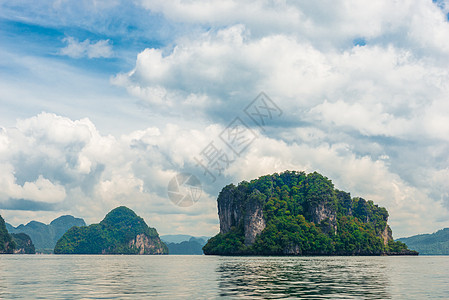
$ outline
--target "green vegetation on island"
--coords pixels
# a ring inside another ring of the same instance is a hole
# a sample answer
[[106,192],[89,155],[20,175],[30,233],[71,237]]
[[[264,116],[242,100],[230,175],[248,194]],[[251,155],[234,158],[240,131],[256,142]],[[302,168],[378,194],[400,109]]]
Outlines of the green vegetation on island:
[[422,234],[409,237],[403,238],[397,240],[404,243],[409,247],[417,251],[421,254],[426,255],[449,255],[449,228],[445,228],[431,234]]
[[168,248],[160,239],[156,229],[148,227],[144,220],[127,207],[121,206],[109,212],[103,220],[98,224],[93,224],[89,226],[77,227],[73,227],[64,234],[56,244],[54,251],[55,254],[168,254]]
[[417,255],[417,251],[410,251],[405,244],[393,240],[391,230],[387,223],[388,213],[386,209],[362,198],[351,198],[350,194],[336,189],[329,179],[315,172],[310,174],[287,171],[282,173],[264,176],[250,182],[243,181],[237,186],[231,184],[222,189],[218,198],[218,210],[220,221],[220,233],[210,239],[203,249],[205,254],[232,255]]

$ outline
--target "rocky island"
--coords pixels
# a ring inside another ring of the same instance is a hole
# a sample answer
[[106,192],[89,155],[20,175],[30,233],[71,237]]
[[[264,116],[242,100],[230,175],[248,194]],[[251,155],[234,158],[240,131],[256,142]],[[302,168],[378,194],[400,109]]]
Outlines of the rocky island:
[[335,189],[332,181],[316,172],[308,174],[294,171],[287,171],[282,173],[263,176],[250,182],[243,181],[237,186],[231,184],[223,188],[218,197],[218,212],[220,223],[220,233],[210,239],[203,248],[204,254],[221,255],[418,255],[416,251],[409,250],[404,243],[393,241],[392,232],[387,222],[388,214],[386,209],[362,198],[351,198],[349,193]]
[[168,248],[160,239],[158,234],[155,228],[148,227],[144,220],[140,217],[136,215],[134,211],[124,206],[121,206],[110,211],[99,224],[94,224],[87,226],[77,227],[73,227],[62,236],[56,244],[54,254],[152,254],[168,254]]

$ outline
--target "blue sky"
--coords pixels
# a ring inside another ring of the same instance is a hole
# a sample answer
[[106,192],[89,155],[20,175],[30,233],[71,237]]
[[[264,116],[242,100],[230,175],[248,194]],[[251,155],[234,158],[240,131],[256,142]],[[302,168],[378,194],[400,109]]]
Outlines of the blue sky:
[[[252,179],[265,174],[287,170],[318,171],[332,179],[336,187],[374,201],[388,209],[395,238],[449,227],[449,98],[449,41],[448,6],[446,1],[400,1],[327,1],[316,3],[305,1],[159,1],[155,0],[123,1],[0,1],[0,214],[14,226],[32,220],[48,222],[64,213],[85,218],[88,223],[97,222],[111,209],[119,205],[128,205],[164,234],[213,235],[219,230],[215,198],[223,185]],[[203,193],[198,203],[189,207],[177,207],[167,197],[167,183],[179,172],[191,172],[202,181]],[[240,155],[235,156],[224,143],[222,133],[237,116],[258,136]],[[282,111],[260,129],[245,113],[244,109],[263,90]],[[203,173],[196,160],[211,142],[232,159],[214,182]]]

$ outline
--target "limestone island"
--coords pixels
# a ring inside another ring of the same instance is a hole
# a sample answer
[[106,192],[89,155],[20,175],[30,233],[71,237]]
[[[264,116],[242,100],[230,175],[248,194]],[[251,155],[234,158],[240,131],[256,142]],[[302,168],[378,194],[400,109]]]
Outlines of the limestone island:
[[419,255],[416,251],[409,250],[405,244],[393,240],[391,230],[387,222],[389,216],[386,209],[362,198],[351,198],[349,193],[335,189],[332,181],[316,172],[308,174],[304,172],[286,171],[280,174],[266,175],[249,182],[243,181],[236,186],[231,184],[223,188],[217,199],[220,225],[220,233],[210,239],[203,249],[205,255]]
[[79,227],[75,226],[68,230],[58,241],[54,249],[54,254],[158,254],[168,254],[168,248],[160,239],[157,230],[148,226],[142,218],[136,215],[134,211],[124,206],[121,206],[110,211],[99,224],[95,224]]

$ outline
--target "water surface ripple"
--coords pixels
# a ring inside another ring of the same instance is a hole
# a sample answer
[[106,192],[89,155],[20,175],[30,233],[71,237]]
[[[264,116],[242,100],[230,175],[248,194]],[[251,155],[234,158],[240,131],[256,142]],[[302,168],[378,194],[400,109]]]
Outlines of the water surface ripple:
[[255,299],[259,298],[270,299],[288,298],[311,299],[449,299],[449,256],[387,257],[228,257],[206,256],[127,256],[53,255],[0,255],[0,299],[143,299],[151,297],[166,299],[211,299],[222,298]]

